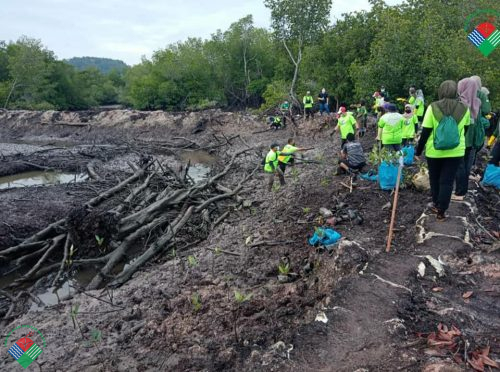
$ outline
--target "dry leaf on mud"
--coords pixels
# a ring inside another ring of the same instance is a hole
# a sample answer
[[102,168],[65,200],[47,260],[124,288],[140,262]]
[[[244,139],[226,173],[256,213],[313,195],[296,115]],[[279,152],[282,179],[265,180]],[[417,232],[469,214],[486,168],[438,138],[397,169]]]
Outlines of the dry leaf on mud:
[[436,287],[432,288],[432,291],[435,292],[439,292],[443,291],[443,288],[441,287]]
[[439,348],[437,349],[446,348],[452,351],[456,351],[457,346],[457,342],[456,337],[461,336],[460,330],[453,325],[450,329],[446,326],[441,323],[437,326],[438,332],[431,332],[427,337],[427,342],[429,346]]
[[498,239],[500,239],[500,232],[496,231],[492,231],[492,234]]
[[470,297],[473,295],[473,291],[468,291],[464,293],[463,293],[462,297],[465,299],[471,298]]

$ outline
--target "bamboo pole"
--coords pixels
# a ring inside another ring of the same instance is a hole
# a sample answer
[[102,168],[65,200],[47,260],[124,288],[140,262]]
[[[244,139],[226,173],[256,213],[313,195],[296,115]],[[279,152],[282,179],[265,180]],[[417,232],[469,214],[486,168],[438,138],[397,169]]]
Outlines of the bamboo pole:
[[396,188],[394,196],[393,205],[390,224],[387,242],[386,251],[387,252],[389,252],[391,247],[392,240],[393,234],[393,230],[396,214],[397,205],[399,192],[400,182],[402,170],[402,166],[401,163],[398,167],[398,171],[396,184]]

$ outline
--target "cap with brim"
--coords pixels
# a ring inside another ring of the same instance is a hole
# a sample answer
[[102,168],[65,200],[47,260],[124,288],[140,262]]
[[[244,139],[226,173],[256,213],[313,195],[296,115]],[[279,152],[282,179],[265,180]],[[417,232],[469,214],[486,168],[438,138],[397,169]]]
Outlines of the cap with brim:
[[272,143],[270,147],[271,149],[280,146],[276,143]]

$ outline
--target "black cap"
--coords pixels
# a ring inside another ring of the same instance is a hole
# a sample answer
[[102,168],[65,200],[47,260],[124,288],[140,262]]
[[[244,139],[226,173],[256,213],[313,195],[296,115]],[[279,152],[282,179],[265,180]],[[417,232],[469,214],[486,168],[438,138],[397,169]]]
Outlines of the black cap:
[[270,147],[271,149],[280,146],[278,144],[274,142],[275,143],[272,143]]

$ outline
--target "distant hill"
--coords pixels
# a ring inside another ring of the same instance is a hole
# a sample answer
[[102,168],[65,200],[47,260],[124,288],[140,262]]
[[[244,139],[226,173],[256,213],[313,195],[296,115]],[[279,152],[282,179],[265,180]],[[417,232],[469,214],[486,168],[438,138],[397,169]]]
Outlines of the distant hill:
[[106,58],[92,57],[74,57],[65,61],[80,70],[83,70],[90,67],[95,67],[100,70],[104,74],[109,73],[112,69],[116,69],[119,71],[121,71],[128,67],[123,61]]

